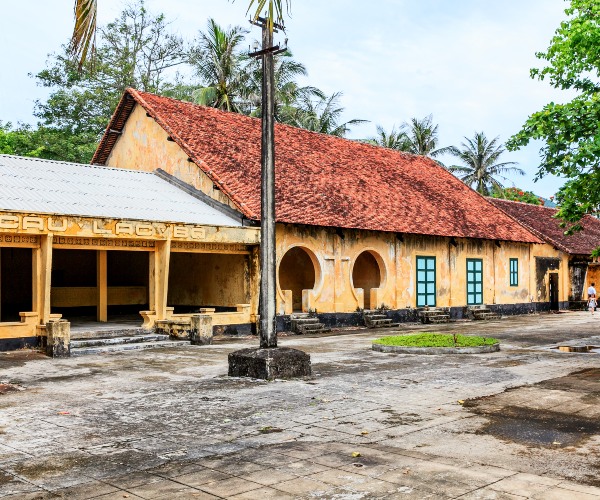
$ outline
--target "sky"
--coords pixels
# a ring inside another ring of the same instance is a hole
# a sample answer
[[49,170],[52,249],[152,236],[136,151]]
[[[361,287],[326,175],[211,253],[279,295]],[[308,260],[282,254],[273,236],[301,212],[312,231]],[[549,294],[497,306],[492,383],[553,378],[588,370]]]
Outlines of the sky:
[[[286,19],[287,36],[294,58],[306,66],[309,76],[303,83],[317,86],[327,93],[342,91],[341,103],[346,109],[344,119],[365,118],[369,123],[353,127],[350,138],[374,137],[376,124],[388,130],[414,117],[421,118],[430,114],[439,126],[440,147],[459,144],[481,130],[490,138],[499,136],[502,143],[518,131],[529,115],[551,102],[563,102],[572,97],[528,76],[530,68],[541,66],[534,53],[546,50],[556,29],[564,18],[565,0],[503,0],[499,2],[476,0],[376,0],[372,3],[353,0],[292,0],[291,16]],[[47,98],[48,90],[38,86],[32,76],[45,67],[48,54],[59,50],[71,34],[73,0],[54,0],[50,2],[25,1],[4,3],[0,23],[0,42],[4,48],[0,82],[0,122],[37,123],[32,113],[35,101]],[[145,0],[149,11],[164,13],[175,31],[188,39],[194,38],[211,16],[220,24],[249,26],[246,14],[248,0]],[[506,152],[501,161],[515,161],[526,173],[525,177],[510,175],[506,185],[515,185],[545,197],[552,196],[562,184],[561,178],[547,177],[533,183],[538,167],[540,142],[516,152]],[[115,18],[126,3],[121,0],[99,0],[99,22],[103,24]],[[452,164],[452,158],[442,158],[443,163]]]

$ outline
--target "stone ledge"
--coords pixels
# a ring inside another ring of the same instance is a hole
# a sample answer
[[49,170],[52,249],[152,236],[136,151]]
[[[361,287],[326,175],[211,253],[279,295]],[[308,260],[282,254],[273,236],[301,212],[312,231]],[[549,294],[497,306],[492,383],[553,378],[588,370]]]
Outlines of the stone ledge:
[[423,354],[427,355],[440,354],[482,354],[496,352],[500,350],[500,345],[499,343],[491,345],[467,347],[421,347],[399,346],[391,346],[373,343],[371,348],[375,351],[387,353],[410,354]]

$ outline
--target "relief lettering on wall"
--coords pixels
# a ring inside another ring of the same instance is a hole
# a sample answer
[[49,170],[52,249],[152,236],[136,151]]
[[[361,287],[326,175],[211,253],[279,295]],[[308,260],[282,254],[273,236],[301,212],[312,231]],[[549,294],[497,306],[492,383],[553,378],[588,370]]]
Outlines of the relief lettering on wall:
[[38,233],[48,232],[53,233],[66,233],[74,236],[91,237],[95,235],[107,237],[114,236],[137,236],[141,238],[163,238],[169,235],[176,239],[195,240],[199,241],[206,239],[206,231],[204,227],[188,225],[127,221],[116,221],[109,219],[90,219],[62,217],[47,217],[27,215],[0,214],[0,230],[20,231]]
[[171,245],[171,249],[186,250],[211,251],[227,251],[244,252],[248,252],[248,246],[241,244],[208,243],[184,242],[178,242],[174,241]]
[[39,245],[39,240],[37,236],[29,235],[4,235],[0,234],[0,243],[19,244],[35,245]]
[[69,237],[61,236],[59,237],[55,237],[53,241],[53,246],[83,246],[113,248],[147,248],[152,249],[156,246],[154,241],[142,240],[113,239],[101,238]]

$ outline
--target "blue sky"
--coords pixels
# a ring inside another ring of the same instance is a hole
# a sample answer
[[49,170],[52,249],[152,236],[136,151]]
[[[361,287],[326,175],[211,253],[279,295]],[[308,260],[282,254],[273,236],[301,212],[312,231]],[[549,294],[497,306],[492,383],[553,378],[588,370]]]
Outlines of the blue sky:
[[[440,146],[459,145],[464,136],[472,136],[475,131],[484,131],[488,137],[500,136],[502,142],[518,130],[528,116],[548,102],[564,102],[569,96],[529,77],[529,68],[540,65],[534,52],[545,50],[564,15],[565,0],[504,0],[500,2],[472,0],[378,0],[369,5],[355,0],[292,0],[292,15],[287,21],[289,44],[296,59],[308,67],[310,83],[329,93],[342,90],[347,119],[358,118],[370,120],[368,124],[354,127],[351,137],[358,138],[374,135],[377,123],[388,129],[412,118],[432,114],[439,126]],[[47,94],[29,75],[43,69],[48,54],[68,40],[72,26],[72,0],[33,3],[29,1],[5,3],[0,21],[0,42],[5,49],[0,77],[0,121],[35,123],[32,112],[35,99],[44,99]],[[147,7],[154,12],[163,12],[173,23],[173,28],[186,38],[193,38],[211,16],[221,25],[240,24],[246,26],[247,0],[147,0]],[[503,161],[516,161],[527,173],[526,177],[511,176],[509,181],[546,197],[553,194],[561,184],[561,179],[547,177],[534,184],[533,180],[539,161],[539,143],[522,150],[504,155]],[[122,0],[99,0],[99,19],[102,24],[117,16],[124,4]]]

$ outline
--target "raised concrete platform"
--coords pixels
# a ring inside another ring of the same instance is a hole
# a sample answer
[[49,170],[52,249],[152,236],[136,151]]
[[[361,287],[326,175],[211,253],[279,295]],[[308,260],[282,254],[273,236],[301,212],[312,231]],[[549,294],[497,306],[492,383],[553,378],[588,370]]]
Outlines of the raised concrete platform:
[[233,352],[228,355],[229,368],[228,375],[234,377],[248,377],[268,380],[298,378],[309,376],[312,374],[310,356],[304,352],[296,349],[277,347],[275,348],[255,348],[243,349]]
[[480,354],[496,352],[500,350],[500,345],[498,344],[474,347],[421,347],[399,346],[392,346],[373,343],[371,348],[375,351],[388,353],[411,354],[423,354],[427,355],[438,354]]

